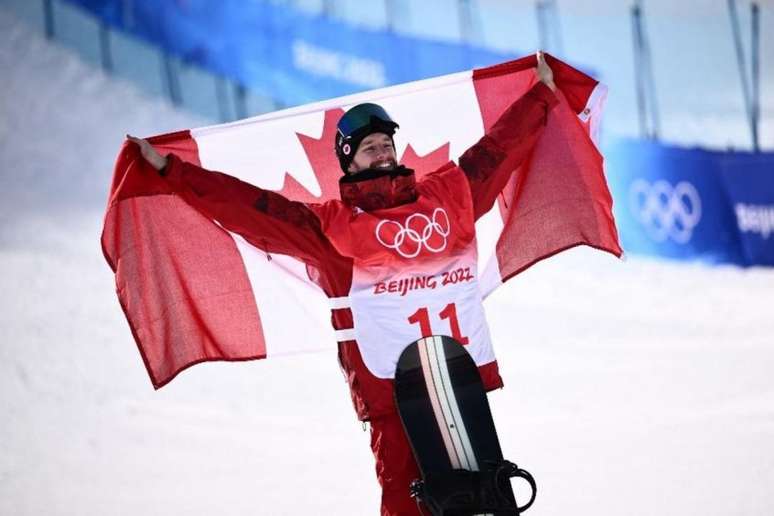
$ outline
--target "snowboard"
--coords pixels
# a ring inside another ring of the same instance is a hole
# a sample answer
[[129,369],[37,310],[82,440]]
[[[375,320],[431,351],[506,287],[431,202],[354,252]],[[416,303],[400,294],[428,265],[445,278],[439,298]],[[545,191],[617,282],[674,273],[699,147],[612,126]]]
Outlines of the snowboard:
[[[536,489],[532,476],[512,463],[504,460],[485,391],[476,364],[463,345],[448,336],[431,336],[414,341],[402,352],[397,363],[394,391],[397,408],[422,476],[411,485],[412,495],[419,499],[434,515],[455,516],[478,514],[517,515],[528,508],[534,500]],[[522,506],[517,505],[509,477],[520,477],[528,482],[532,491],[530,500]]]

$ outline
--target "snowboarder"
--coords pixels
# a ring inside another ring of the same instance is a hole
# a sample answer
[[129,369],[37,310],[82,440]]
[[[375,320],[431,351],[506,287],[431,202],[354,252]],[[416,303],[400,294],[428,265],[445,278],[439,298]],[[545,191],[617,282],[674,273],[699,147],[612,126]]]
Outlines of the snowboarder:
[[162,156],[145,140],[126,136],[139,146],[144,159],[176,186],[185,201],[268,253],[288,254],[304,261],[311,277],[332,300],[332,324],[342,337],[339,343],[339,359],[350,386],[352,399],[359,418],[371,424],[371,447],[376,458],[376,473],[382,489],[381,515],[421,514],[409,494],[409,484],[420,475],[394,406],[392,380],[399,354],[408,343],[433,333],[446,333],[465,344],[478,365],[486,390],[502,387],[484,316],[477,276],[475,221],[490,210],[513,171],[529,156],[546,123],[549,111],[557,104],[553,74],[542,53],[538,51],[536,72],[539,82],[506,110],[492,128],[459,158],[459,165],[450,163],[416,181],[414,171],[399,164],[393,140],[398,125],[379,104],[361,104],[349,109],[338,122],[335,150],[344,175],[340,180],[341,199],[315,205],[294,202],[276,193],[252,186],[225,174],[204,170],[173,155]]

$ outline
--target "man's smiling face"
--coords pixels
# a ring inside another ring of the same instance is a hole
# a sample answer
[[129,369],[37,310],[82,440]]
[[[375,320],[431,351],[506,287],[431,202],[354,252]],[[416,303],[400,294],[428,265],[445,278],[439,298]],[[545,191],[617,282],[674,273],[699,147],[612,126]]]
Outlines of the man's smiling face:
[[391,170],[397,167],[397,158],[392,138],[386,134],[382,133],[372,133],[366,137],[361,141],[350,165],[348,171],[351,174],[355,174],[364,170],[373,169]]

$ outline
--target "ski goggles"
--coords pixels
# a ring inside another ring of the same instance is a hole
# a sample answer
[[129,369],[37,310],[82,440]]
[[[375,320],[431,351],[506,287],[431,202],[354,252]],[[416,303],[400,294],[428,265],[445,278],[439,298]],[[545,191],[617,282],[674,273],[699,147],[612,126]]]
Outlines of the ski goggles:
[[391,135],[398,126],[381,106],[372,103],[358,104],[345,113],[339,121],[337,127],[340,136],[345,139],[354,135],[359,131],[365,128],[381,124],[391,129]]

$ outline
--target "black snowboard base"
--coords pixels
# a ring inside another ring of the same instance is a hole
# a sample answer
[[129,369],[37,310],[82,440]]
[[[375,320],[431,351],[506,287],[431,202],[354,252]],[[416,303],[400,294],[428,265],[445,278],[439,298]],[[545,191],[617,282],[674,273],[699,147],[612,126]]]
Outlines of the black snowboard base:
[[[468,516],[476,514],[517,515],[531,506],[536,494],[535,482],[530,474],[508,461],[504,460],[484,388],[477,368],[472,358],[461,344],[448,336],[431,336],[411,343],[399,357],[395,378],[395,397],[400,416],[422,476],[411,485],[412,495],[423,502],[433,515],[454,516]],[[511,477],[518,477],[527,481],[532,491],[530,500],[520,507],[517,503],[510,482]]]

